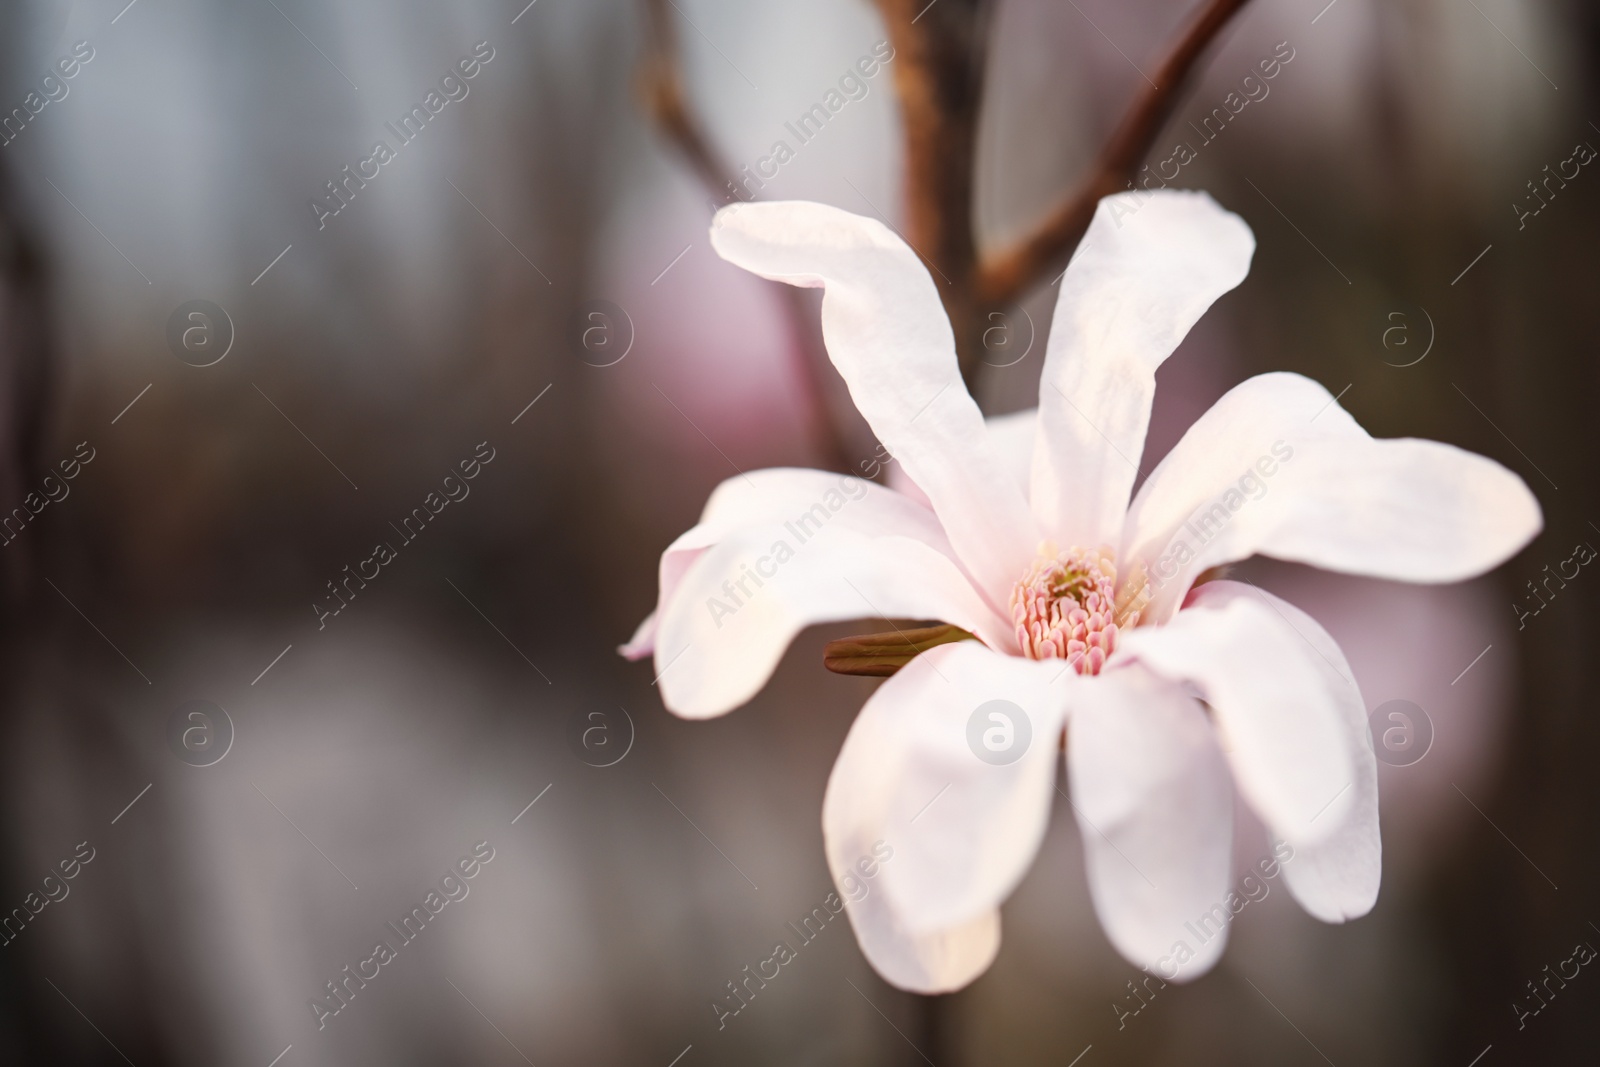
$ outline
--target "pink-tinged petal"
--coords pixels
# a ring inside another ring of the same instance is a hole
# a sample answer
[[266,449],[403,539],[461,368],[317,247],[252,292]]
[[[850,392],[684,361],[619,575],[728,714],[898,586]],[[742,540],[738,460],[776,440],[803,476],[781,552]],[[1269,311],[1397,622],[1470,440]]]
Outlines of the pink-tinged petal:
[[1202,192],[1123,193],[1103,199],[1077,252],[1062,279],[1041,379],[1039,435],[1031,472],[1031,506],[1045,532],[1063,547],[1117,544],[1143,449],[1155,386],[1155,372],[1210,305],[1245,278],[1256,243],[1247,225]]
[[[902,990],[922,994],[937,994],[958,991],[985,972],[998,954],[1001,938],[1000,914],[997,908],[955,928],[918,935],[907,930],[885,897],[875,893],[856,903],[847,904],[847,913],[863,955],[886,982]],[[844,872],[834,871],[836,883]]]
[[1302,610],[1278,597],[1243,583],[1214,580],[1196,589],[1189,603],[1220,607],[1235,599],[1265,599],[1318,654],[1310,660],[1323,673],[1325,690],[1334,700],[1353,772],[1349,790],[1351,802],[1345,815],[1321,841],[1296,845],[1293,857],[1281,867],[1289,889],[1309,914],[1325,922],[1338,923],[1368,914],[1376,902],[1381,878],[1381,841],[1379,829],[1378,778],[1366,707],[1344,654],[1326,630]]
[[[862,842],[883,842],[892,859],[858,867],[856,883],[882,895],[905,929],[920,935],[960,927],[993,911],[1010,893],[1031,864],[1047,825],[1057,764],[1063,703],[1079,676],[1059,664],[1001,655],[973,642],[941,646],[919,656],[875,691],[853,725],[834,767],[824,805],[824,835],[837,872],[844,872],[861,858],[851,852]],[[840,879],[840,892],[849,897],[853,885]]]
[[[658,622],[657,612],[653,610],[641,622],[630,639],[617,649],[618,653],[630,661],[637,661],[650,656],[654,651]],[[685,555],[698,557],[697,550]]]
[[1122,558],[1145,560],[1155,593],[1147,617],[1159,621],[1175,610],[1195,578],[1206,568],[1260,554],[1343,572],[1413,582],[1453,582],[1485,573],[1519,551],[1543,527],[1539,504],[1521,479],[1494,461],[1446,444],[1420,439],[1373,440],[1321,385],[1294,373],[1271,373],[1249,379],[1227,393],[1196,422],[1145,482],[1129,511]]
[[[894,846],[881,836],[875,818],[852,818],[852,813],[880,811],[885,795],[873,779],[842,776],[837,762],[825,795],[823,819],[825,849],[829,868],[864,956],[884,980],[900,989],[923,994],[948,993],[964,987],[986,971],[1000,950],[1000,915],[997,907],[950,929],[920,933],[911,931],[888,897],[875,882],[877,876],[897,861]],[[878,865],[874,879],[863,877],[862,860]]]
[[856,406],[886,448],[931,501],[959,557],[994,603],[1004,605],[1012,584],[1033,555],[1040,538],[1024,497],[1004,471],[980,412],[961,380],[951,330],[932,280],[915,253],[885,225],[826,205],[804,202],[733,204],[717,212],[711,231],[712,246],[724,259],[766,278],[804,287],[823,287],[822,332],[830,358],[846,382]]
[[[1004,415],[987,417],[985,421],[989,431],[989,437],[999,457],[1002,466],[1009,471],[1022,492],[1028,493],[1030,475],[1038,421],[1037,409],[1028,409]],[[889,487],[931,508],[925,493],[909,478],[898,464],[890,464],[887,479]]]
[[663,553],[660,562],[657,606],[618,653],[633,661],[653,654],[662,608],[673,600],[682,577],[705,550],[738,530],[797,521],[821,503],[825,510],[834,499],[849,500],[850,506],[829,510],[841,524],[864,533],[896,533],[920,539],[951,553],[935,516],[874,483],[823,471],[798,468],[773,468],[748,472],[723,481],[709,496],[698,524],[678,537]]
[[927,496],[905,472],[903,468],[896,464],[889,467],[887,471],[886,482],[889,488],[930,509],[932,505]]
[[807,625],[858,618],[903,618],[949,622],[1002,649],[1014,646],[1011,624],[991,610],[956,563],[933,543],[902,533],[865,533],[830,518],[825,525],[795,522],[739,530],[705,551],[687,570],[672,601],[662,611],[654,657],[664,705],[687,719],[718,716],[748,701],[766,683],[793,637]]
[[1193,686],[1210,708],[1239,789],[1273,832],[1297,848],[1328,836],[1340,826],[1352,801],[1350,787],[1354,772],[1339,704],[1342,694],[1331,691],[1326,673],[1316,665],[1319,655],[1266,600],[1237,598],[1214,605],[1203,600],[1186,607],[1164,626],[1141,626],[1121,633],[1114,663],[1128,657],[1171,682]]
[[1232,913],[1228,902],[1233,815],[1233,783],[1215,731],[1198,702],[1179,687],[1134,664],[1090,678],[1073,692],[1067,735],[1067,764],[1071,794],[1085,849],[1088,880],[1096,911],[1112,943],[1129,961],[1167,980],[1188,981],[1208,971],[1222,954]]

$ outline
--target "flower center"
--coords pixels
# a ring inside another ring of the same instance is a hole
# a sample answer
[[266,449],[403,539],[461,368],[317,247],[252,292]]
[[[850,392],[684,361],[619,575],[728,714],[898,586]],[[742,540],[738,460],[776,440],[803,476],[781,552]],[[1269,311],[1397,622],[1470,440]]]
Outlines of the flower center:
[[1107,548],[1089,552],[1078,548],[1057,552],[1054,543],[1041,544],[1039,555],[1013,589],[1009,602],[1019,644],[1025,656],[1034,659],[1063,659],[1080,674],[1098,674],[1114,650],[1119,630],[1137,626],[1142,608],[1151,600],[1142,566],[1134,568],[1119,593],[1113,553]]

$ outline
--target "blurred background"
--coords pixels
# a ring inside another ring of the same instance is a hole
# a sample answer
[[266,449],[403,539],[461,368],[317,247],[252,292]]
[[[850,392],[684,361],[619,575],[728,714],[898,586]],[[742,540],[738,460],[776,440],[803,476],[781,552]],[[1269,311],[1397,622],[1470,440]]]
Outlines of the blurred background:
[[[644,114],[636,74],[647,22],[631,1],[11,0],[0,14],[0,501],[6,510],[0,738],[0,914],[20,913],[0,946],[0,1062],[24,1064],[974,1064],[1592,1064],[1600,980],[1583,971],[1533,1016],[1528,984],[1600,937],[1595,636],[1600,579],[1581,576],[1519,627],[1527,584],[1600,537],[1594,422],[1600,177],[1587,169],[1535,202],[1529,185],[1600,138],[1600,19],[1590,4],[1494,0],[1257,0],[1224,31],[1150,157],[1158,160],[1282,42],[1294,57],[1174,184],[1204,188],[1251,223],[1260,244],[1249,280],[1219,303],[1161,371],[1150,456],[1243,376],[1281,368],[1320,379],[1374,435],[1436,437],[1492,456],[1523,476],[1545,507],[1546,531],[1501,571],[1465,586],[1420,589],[1253,562],[1245,573],[1315,615],[1345,647],[1369,707],[1407,699],[1432,723],[1426,757],[1380,770],[1386,872],[1373,914],[1340,928],[1312,921],[1278,888],[1242,914],[1217,970],[1128,1014],[1131,978],[1096,923],[1065,798],[1031,873],[1005,909],[1005,943],[993,968],[964,992],[930,1001],[885,986],[838,923],[721,1030],[711,1003],[830,891],[818,816],[831,761],[873,682],[826,673],[820,646],[861,623],[809,630],[751,705],[714,722],[684,723],[663,711],[650,667],[614,654],[654,603],[657,556],[735,469],[827,463],[808,427],[783,296],[709,251],[707,193]],[[1179,0],[1001,0],[990,6],[975,215],[984,245],[1019,238],[1080,175],[1190,9]],[[727,161],[751,165],[887,34],[866,0],[678,0],[671,7],[689,99]],[[901,141],[891,62],[760,193],[902,218]],[[1030,295],[977,388],[990,415],[1032,406],[1054,290]],[[311,1006],[477,846],[468,887],[333,1017]],[[852,464],[876,448],[831,380]],[[1240,825],[1239,868],[1265,854],[1259,829]],[[604,346],[583,344],[596,307],[607,314]],[[399,129],[416,104],[429,116],[409,140]]]

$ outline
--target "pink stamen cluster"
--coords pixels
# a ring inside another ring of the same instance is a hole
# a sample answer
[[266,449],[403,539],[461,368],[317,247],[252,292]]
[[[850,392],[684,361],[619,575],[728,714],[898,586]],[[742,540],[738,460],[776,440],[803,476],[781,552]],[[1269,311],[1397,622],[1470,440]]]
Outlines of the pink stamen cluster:
[[1116,619],[1116,568],[1105,552],[1085,552],[1076,548],[1051,555],[1054,546],[1042,546],[1042,553],[1012,590],[1010,602],[1018,642],[1025,656],[1035,659],[1063,659],[1080,674],[1097,675],[1114,649],[1119,628]]

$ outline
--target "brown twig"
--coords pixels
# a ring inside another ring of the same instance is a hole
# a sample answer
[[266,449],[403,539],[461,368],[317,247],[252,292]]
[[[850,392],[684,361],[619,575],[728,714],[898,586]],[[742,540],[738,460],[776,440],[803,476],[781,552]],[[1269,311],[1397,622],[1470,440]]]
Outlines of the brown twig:
[[979,302],[984,307],[1002,307],[1017,301],[1029,287],[1064,266],[1091,221],[1096,205],[1102,197],[1125,189],[1176,106],[1179,94],[1200,56],[1246,0],[1206,0],[1177,39],[1156,74],[1154,87],[1145,88],[1136,98],[1099,154],[1090,172],[1029,238],[983,262],[978,278]]
[[893,70],[905,141],[906,240],[928,263],[955,335],[963,374],[969,385],[978,360],[982,333],[976,296],[979,262],[973,221],[976,147],[988,40],[989,0],[877,0],[894,49]]
[[[1198,59],[1247,0],[1205,0],[1169,50],[1152,85],[1135,98],[1087,174],[1032,235],[1008,249],[980,258],[975,239],[974,210],[975,156],[983,87],[990,0],[878,0],[895,52],[893,67],[905,135],[906,240],[928,262],[954,333],[962,375],[971,388],[981,360],[985,313],[1014,304],[1030,287],[1064,266],[1088,225],[1100,198],[1126,188],[1172,113]],[[682,81],[670,0],[643,0],[651,40],[641,70],[646,107],[716,201],[723,202],[742,194],[734,170],[721,158],[688,103]],[[785,289],[786,308],[793,324],[798,375],[813,414],[811,425],[819,447],[837,469],[847,453],[827,399],[829,392],[809,301],[797,290]]]
[[[20,500],[29,485],[38,483],[41,472],[49,472],[42,455],[49,434],[57,381],[54,364],[55,338],[51,323],[52,272],[35,225],[12,178],[10,160],[0,168],[0,399],[0,492],[6,500]],[[34,566],[33,548],[25,543],[10,551],[0,563],[0,605],[10,607],[25,594]]]
[[[683,83],[676,32],[671,16],[669,0],[643,0],[649,39],[640,66],[640,86],[647,112],[682,155],[715,204],[723,204],[740,197],[736,171],[724,161],[691,107]],[[815,311],[803,290],[776,283],[790,323],[796,376],[803,391],[808,417],[804,420],[826,467],[837,470],[851,470],[844,438],[829,402],[828,362],[814,321]]]
[[670,15],[668,0],[643,0],[649,41],[641,61],[640,80],[645,105],[652,118],[683,155],[696,176],[718,202],[727,200],[734,171],[721,159],[689,106],[681,75],[676,31]]

